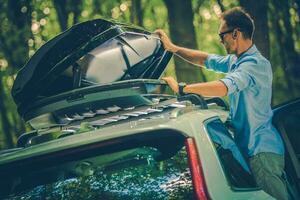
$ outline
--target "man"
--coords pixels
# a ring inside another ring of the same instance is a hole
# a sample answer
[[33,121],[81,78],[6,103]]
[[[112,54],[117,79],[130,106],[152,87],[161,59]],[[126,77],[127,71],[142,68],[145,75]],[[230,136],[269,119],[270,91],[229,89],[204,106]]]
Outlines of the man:
[[271,95],[272,87],[272,69],[269,61],[260,54],[252,40],[254,29],[254,24],[249,14],[239,7],[237,7],[227,11],[222,14],[219,32],[220,40],[226,49],[228,56],[220,56],[206,53],[201,51],[184,48],[173,44],[165,33],[161,30],[156,31],[167,50],[177,54],[186,59],[196,64],[203,65],[208,69],[226,73],[225,78],[215,81],[185,85],[180,85],[171,77],[163,77],[162,79],[166,81],[173,91],[183,93],[194,93],[206,96],[229,96],[230,110],[230,117],[235,131],[234,136],[235,141],[242,152],[249,160],[250,167],[258,185],[265,191],[274,197],[281,200],[288,199],[285,181],[282,176],[284,171],[284,147],[280,136],[272,124]]

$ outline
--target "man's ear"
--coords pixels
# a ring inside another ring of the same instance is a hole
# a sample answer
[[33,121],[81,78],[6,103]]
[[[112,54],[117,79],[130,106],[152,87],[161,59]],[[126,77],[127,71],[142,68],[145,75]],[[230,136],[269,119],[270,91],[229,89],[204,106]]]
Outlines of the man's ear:
[[237,30],[234,30],[232,34],[233,39],[237,39]]

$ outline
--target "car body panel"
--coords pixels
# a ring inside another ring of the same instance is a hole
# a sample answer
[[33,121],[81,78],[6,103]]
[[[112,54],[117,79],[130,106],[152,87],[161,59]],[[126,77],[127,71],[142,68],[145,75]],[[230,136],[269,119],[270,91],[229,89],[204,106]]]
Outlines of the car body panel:
[[[7,162],[11,162],[21,159],[30,158],[74,148],[80,146],[90,145],[99,142],[136,134],[142,133],[158,131],[168,130],[181,133],[187,137],[195,138],[196,143],[203,170],[205,181],[206,182],[209,194],[212,199],[234,199],[273,199],[268,195],[261,191],[233,191],[228,184],[225,176],[217,156],[213,150],[213,145],[203,125],[207,119],[217,118],[220,114],[226,116],[226,112],[221,113],[219,110],[200,110],[195,110],[190,112],[185,113],[174,118],[170,118],[171,114],[163,116],[157,119],[151,119],[144,121],[131,121],[131,122],[108,127],[101,129],[70,136],[41,144],[38,144],[31,147],[4,155],[0,156],[0,162],[2,165]],[[173,112],[177,112],[175,109]]]

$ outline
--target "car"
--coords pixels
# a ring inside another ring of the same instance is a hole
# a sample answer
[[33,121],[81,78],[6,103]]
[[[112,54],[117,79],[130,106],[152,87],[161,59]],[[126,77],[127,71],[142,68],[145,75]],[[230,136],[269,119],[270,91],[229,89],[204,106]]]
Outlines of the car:
[[[206,98],[193,94],[178,96],[172,93],[165,82],[159,79],[173,54],[165,50],[157,35],[135,26],[101,19],[96,19],[75,25],[46,43],[36,52],[18,73],[13,86],[12,95],[22,118],[33,127],[33,131],[22,134],[18,139],[16,148],[0,151],[0,199],[127,199],[212,199],[216,200],[233,199],[274,199],[256,185],[248,165],[234,141],[233,133],[228,126],[228,105],[222,98]],[[274,108],[274,123],[280,132],[285,143],[287,151],[286,167],[290,197],[299,198],[299,160],[300,150],[299,135],[300,127],[299,123],[300,99]]]

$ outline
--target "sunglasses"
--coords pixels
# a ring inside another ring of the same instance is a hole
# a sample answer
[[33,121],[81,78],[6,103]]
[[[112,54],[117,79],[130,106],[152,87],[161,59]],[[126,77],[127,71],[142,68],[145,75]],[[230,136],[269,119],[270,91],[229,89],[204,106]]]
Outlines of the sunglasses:
[[222,42],[223,42],[224,38],[225,35],[234,31],[234,29],[232,29],[219,33],[219,36]]

